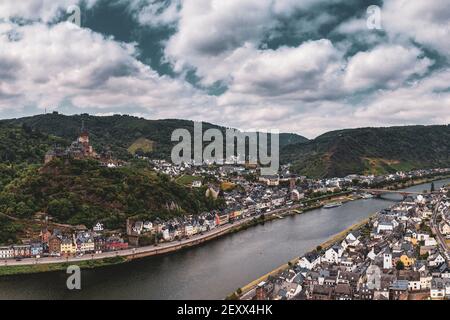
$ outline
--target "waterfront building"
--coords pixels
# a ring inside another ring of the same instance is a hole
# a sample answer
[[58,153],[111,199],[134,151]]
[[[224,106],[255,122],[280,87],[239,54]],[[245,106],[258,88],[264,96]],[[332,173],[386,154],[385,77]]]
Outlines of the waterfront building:
[[31,256],[34,257],[39,257],[43,255],[44,248],[42,243],[36,242],[35,242],[31,244]]
[[77,247],[72,238],[73,237],[64,237],[61,242],[61,246],[60,253],[63,255],[67,256],[71,256],[76,255],[77,251]]
[[61,252],[61,238],[55,235],[54,235],[50,237],[48,245],[50,255],[55,255],[59,256]]
[[29,245],[14,245],[13,247],[14,253],[14,257],[17,258],[27,258],[31,257],[31,246]]
[[0,247],[0,259],[10,259],[14,258],[14,251],[12,247]]
[[217,226],[221,226],[228,223],[230,219],[229,214],[225,213],[217,213],[215,216],[215,223]]

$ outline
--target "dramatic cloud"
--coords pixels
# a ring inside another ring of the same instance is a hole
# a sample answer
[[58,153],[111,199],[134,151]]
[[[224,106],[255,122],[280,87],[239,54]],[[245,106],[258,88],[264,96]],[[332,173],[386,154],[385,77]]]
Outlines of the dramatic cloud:
[[[153,107],[149,114],[163,112],[167,109],[175,111],[191,104],[192,99],[201,106],[208,96],[195,99],[198,94],[190,85],[177,80],[159,76],[147,66],[135,59],[136,50],[135,45],[119,43],[85,29],[81,29],[70,23],[62,23],[52,26],[37,24],[21,26],[9,24],[10,29],[0,34],[0,59],[7,67],[3,67],[0,72],[2,93],[10,99],[0,99],[0,107],[7,108],[34,105],[41,109],[57,106],[65,102],[83,108],[93,107],[100,108],[123,107],[125,112],[127,106],[143,107]],[[19,35],[19,40],[10,40],[8,34],[13,32]],[[2,30],[6,29],[3,23]]]
[[393,88],[401,86],[408,79],[414,75],[421,76],[426,73],[432,62],[427,58],[421,58],[423,53],[418,49],[413,47],[407,48],[398,45],[388,46],[383,45],[368,52],[360,52],[353,56],[349,62],[345,78],[345,84],[348,88],[353,90],[384,87],[387,88]]
[[[227,71],[231,64],[239,64],[240,49],[249,46],[260,46],[264,38],[276,33],[275,29],[280,25],[280,19],[288,17],[297,12],[315,7],[331,1],[317,0],[300,1],[284,0],[248,0],[244,1],[236,0],[184,0],[179,15],[178,32],[170,38],[166,46],[165,51],[168,60],[173,63],[175,71],[181,72],[188,67],[194,68],[201,79],[203,84],[210,85],[217,81],[227,80]],[[314,19],[307,20],[303,25],[297,25],[305,32],[333,18],[325,13],[321,13]],[[337,3],[341,1],[335,0],[331,3]]]
[[[351,127],[414,124],[448,123],[450,115],[450,68],[448,64],[450,11],[441,0],[420,1],[385,0],[381,8],[382,30],[367,30],[365,1],[319,0],[114,0],[110,1],[94,0],[32,0],[22,1],[2,0],[0,4],[0,115],[17,116],[56,108],[68,113],[84,111],[97,114],[126,113],[151,118],[182,118],[200,120],[243,128],[279,129],[312,137],[329,130]],[[128,16],[139,29],[126,31],[135,36],[128,41],[120,37],[108,36],[118,32],[113,21],[99,21],[99,31],[92,22],[88,28],[80,28],[67,22],[60,22],[67,8],[78,3],[83,9],[82,15],[94,21],[107,18],[101,14],[115,7]],[[152,69],[142,55],[142,49],[150,48],[164,58],[152,62]]]
[[383,25],[388,33],[394,38],[408,38],[438,51],[444,55],[450,55],[450,26],[450,6],[446,1],[438,0],[417,1],[397,0],[385,0],[382,12]]

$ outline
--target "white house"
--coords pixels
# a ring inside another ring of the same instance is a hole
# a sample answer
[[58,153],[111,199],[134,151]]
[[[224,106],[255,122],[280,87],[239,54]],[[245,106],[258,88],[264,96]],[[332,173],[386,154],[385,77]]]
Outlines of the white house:
[[169,241],[171,239],[170,234],[168,229],[164,229],[162,232],[162,236],[165,241]]
[[0,259],[10,259],[14,257],[14,251],[12,247],[0,247]]
[[89,239],[85,239],[85,240],[81,242],[80,246],[80,250],[82,253],[95,252],[95,245],[94,241],[90,238]]
[[202,182],[198,180],[192,182],[192,187],[195,188],[200,188],[202,186]]
[[415,233],[414,231],[413,236],[413,237],[419,241],[425,241],[429,239],[430,237],[430,235],[425,233]]
[[98,232],[100,232],[104,230],[104,227],[102,223],[98,222],[97,223],[93,228],[93,231]]
[[285,198],[283,197],[280,198],[274,199],[271,201],[271,204],[274,206],[279,206],[283,205],[284,201],[285,203]]
[[380,222],[377,227],[377,232],[378,234],[383,231],[393,231],[394,227],[394,225],[390,222]]
[[185,235],[188,237],[192,236],[194,233],[194,229],[192,225],[185,225]]
[[429,266],[438,266],[445,262],[445,260],[443,256],[438,252],[428,257],[427,261],[428,261]]
[[421,289],[430,289],[431,287],[431,283],[432,279],[433,279],[431,275],[425,275],[425,274],[420,276],[420,283]]
[[339,260],[342,255],[343,251],[344,251],[342,247],[340,246],[333,246],[326,251],[324,256],[324,260],[331,263],[339,263]]
[[304,193],[300,193],[298,190],[294,189],[291,193],[291,200],[295,201],[299,201],[304,198],[305,198],[305,194]]
[[143,229],[146,231],[153,231],[153,223],[149,221],[145,221],[143,225]]
[[345,270],[349,272],[353,271],[353,270],[355,267],[352,259],[347,257],[346,258],[342,257],[340,260],[340,266],[346,267],[345,268]]
[[373,261],[373,259],[374,261],[377,255],[375,252],[375,250],[373,247],[370,252],[367,255],[368,258]]
[[360,236],[358,232],[350,232],[342,242],[341,245],[345,251],[348,247],[354,247],[360,244],[359,237],[360,239]]
[[442,235],[443,234],[445,235],[450,234],[450,225],[446,223],[444,223],[441,228]]
[[[436,278],[432,280],[431,284],[430,295],[431,299],[436,300],[442,300],[447,296],[445,295],[450,294],[450,282],[446,279],[438,278]],[[448,289],[449,291],[446,290]]]
[[425,246],[436,246],[437,244],[437,240],[436,242],[435,238],[431,237],[427,239],[426,239],[424,243]]
[[307,270],[312,270],[315,266],[319,264],[321,260],[319,255],[316,253],[309,253],[304,256],[298,261],[298,265],[302,268],[309,269]]
[[[360,238],[360,234],[357,232],[351,232],[346,236],[345,240],[346,239],[348,243],[352,243],[356,241]],[[359,244],[359,241],[358,242]]]

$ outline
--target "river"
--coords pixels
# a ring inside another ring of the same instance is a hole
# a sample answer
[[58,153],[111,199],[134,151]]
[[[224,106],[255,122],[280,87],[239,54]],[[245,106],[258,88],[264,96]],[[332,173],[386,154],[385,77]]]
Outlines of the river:
[[[78,291],[69,291],[66,287],[67,275],[63,272],[58,272],[29,275],[12,276],[0,278],[0,299],[222,299],[228,294],[294,258],[307,252],[337,233],[366,218],[373,213],[393,204],[399,197],[395,195],[388,195],[389,199],[370,199],[353,201],[332,209],[319,209],[256,226],[235,234],[231,234],[196,247],[161,256],[151,257],[124,264],[96,269],[82,271],[82,288]],[[421,191],[429,188],[430,184],[408,187],[407,191]],[[436,188],[449,183],[450,179],[435,181]]]

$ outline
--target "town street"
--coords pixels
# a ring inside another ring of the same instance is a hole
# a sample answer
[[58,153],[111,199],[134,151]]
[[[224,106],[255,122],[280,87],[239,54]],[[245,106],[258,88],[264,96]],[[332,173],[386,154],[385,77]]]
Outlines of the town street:
[[439,214],[439,208],[441,208],[441,205],[442,197],[440,197],[437,202],[433,213],[432,222],[432,229],[436,235],[437,237],[437,241],[443,253],[444,253],[447,260],[448,261],[450,260],[449,251],[448,245],[447,245],[445,237],[441,234],[439,227],[439,225],[437,222],[437,218]]
[[[23,259],[19,261],[15,260],[3,260],[0,266],[21,266],[41,264],[73,263],[94,260],[99,260],[107,258],[124,257],[132,259],[135,257],[142,257],[156,255],[174,251],[187,247],[198,244],[225,234],[234,229],[256,218],[252,216],[237,221],[232,224],[228,224],[216,228],[210,231],[178,241],[174,241],[160,244],[156,246],[154,245],[127,249],[119,251],[107,252],[96,254],[88,254],[83,256],[67,257],[55,257],[35,258]],[[299,209],[301,205],[294,205],[290,207],[277,209],[265,214],[266,217],[285,213],[290,211]]]

